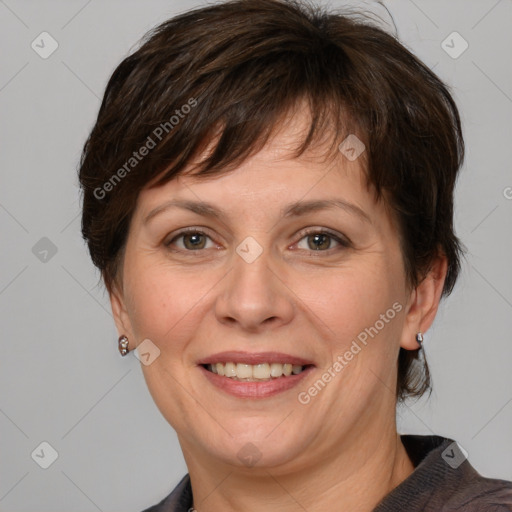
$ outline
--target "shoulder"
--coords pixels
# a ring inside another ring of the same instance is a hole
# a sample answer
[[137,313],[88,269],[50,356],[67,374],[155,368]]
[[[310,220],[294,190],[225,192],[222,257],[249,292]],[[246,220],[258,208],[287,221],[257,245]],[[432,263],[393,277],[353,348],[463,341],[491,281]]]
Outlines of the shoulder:
[[401,509],[400,506],[407,504],[409,512],[512,512],[512,481],[488,478],[480,474],[470,463],[464,450],[452,439],[436,436],[401,435],[401,439],[415,468],[412,474],[385,498],[375,512],[388,512]]
[[446,507],[442,509],[448,511],[463,510],[466,512],[512,512],[512,482],[505,480],[486,478],[475,471],[475,474],[469,479],[463,483],[459,489],[455,490],[451,498],[447,501]]
[[157,504],[141,512],[189,512],[192,508],[192,496],[189,476],[187,473],[169,495]]

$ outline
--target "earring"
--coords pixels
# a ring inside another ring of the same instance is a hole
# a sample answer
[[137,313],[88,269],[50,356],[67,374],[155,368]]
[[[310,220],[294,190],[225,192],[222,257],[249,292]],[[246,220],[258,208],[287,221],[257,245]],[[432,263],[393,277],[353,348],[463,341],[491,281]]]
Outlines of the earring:
[[423,348],[422,347],[423,340],[423,336],[421,332],[418,332],[416,335],[416,340],[419,346],[419,349]]
[[118,348],[121,355],[121,356],[125,356],[129,351],[128,346],[129,342],[128,338],[124,335],[123,335],[119,337],[118,342]]

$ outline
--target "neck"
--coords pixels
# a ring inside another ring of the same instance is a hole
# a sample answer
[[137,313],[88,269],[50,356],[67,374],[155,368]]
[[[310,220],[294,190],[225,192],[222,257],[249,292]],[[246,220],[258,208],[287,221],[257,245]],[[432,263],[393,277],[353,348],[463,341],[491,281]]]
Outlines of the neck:
[[291,472],[282,471],[277,468],[254,468],[250,471],[214,463],[210,466],[209,462],[195,457],[188,450],[184,449],[194,496],[194,508],[199,511],[220,512],[244,510],[249,511],[259,510],[289,512],[300,510],[311,512],[330,510],[356,510],[360,512],[371,512],[381,499],[410,475],[414,469],[394,425],[386,434],[374,432],[367,436],[343,440],[343,450]]

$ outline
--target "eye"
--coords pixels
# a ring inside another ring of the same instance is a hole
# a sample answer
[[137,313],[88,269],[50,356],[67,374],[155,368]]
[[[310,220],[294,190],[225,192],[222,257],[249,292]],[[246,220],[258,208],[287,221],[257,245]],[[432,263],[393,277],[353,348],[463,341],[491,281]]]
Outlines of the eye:
[[[169,241],[164,243],[168,248],[176,244],[179,250],[189,251],[193,251],[211,248],[212,246],[207,247],[207,241],[209,240],[213,244],[210,237],[202,231],[192,228],[180,232]],[[178,241],[182,238],[182,244],[178,243]]]
[[[333,245],[338,244],[338,246],[349,247],[350,243],[339,236],[333,233],[323,230],[311,230],[304,233],[300,241],[298,242],[297,247],[301,249],[316,251],[325,252],[333,248]],[[300,243],[305,239],[305,243],[301,248]]]
[[[325,230],[315,230],[313,229],[302,233],[302,237],[297,244],[298,249],[319,252],[326,252],[336,247],[350,247],[350,242],[338,235]],[[174,235],[169,241],[165,242],[165,246],[169,248],[175,246],[178,251],[190,252],[213,248],[215,245],[211,237],[201,230],[194,228],[188,228]]]

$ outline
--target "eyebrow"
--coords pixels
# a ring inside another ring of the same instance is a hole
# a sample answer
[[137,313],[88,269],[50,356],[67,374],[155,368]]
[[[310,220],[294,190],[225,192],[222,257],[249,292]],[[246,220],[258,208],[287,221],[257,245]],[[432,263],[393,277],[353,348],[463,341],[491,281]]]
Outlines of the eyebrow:
[[[356,216],[366,222],[372,224],[372,220],[366,212],[356,205],[341,199],[323,199],[321,200],[299,201],[289,204],[281,210],[281,215],[285,218],[301,216],[313,212],[327,209],[338,208]],[[184,209],[205,217],[210,217],[218,219],[223,219],[224,215],[222,211],[213,205],[207,202],[178,199],[174,199],[166,202],[152,210],[144,219],[143,223],[146,224],[153,218],[159,214],[171,208],[176,207]]]

